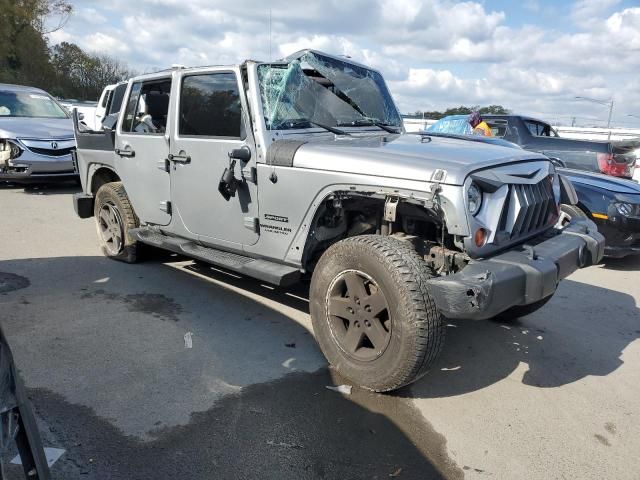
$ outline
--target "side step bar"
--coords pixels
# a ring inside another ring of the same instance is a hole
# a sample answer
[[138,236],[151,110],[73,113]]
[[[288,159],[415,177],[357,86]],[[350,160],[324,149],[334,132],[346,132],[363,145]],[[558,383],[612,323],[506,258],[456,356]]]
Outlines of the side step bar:
[[178,253],[220,267],[279,286],[288,286],[297,282],[300,277],[300,272],[297,268],[261,259],[256,259],[242,255],[206,247],[189,240],[169,236],[147,228],[142,227],[130,230],[130,234],[139,241],[146,244]]

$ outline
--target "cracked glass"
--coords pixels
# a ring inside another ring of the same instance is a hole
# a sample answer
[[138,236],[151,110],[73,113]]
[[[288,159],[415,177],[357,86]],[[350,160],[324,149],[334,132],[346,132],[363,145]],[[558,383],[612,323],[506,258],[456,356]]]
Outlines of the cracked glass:
[[351,63],[312,52],[305,52],[288,63],[266,64],[258,66],[258,74],[263,110],[266,126],[268,130],[303,128],[309,128],[314,125],[335,127],[346,126],[371,126],[376,124],[400,128],[403,124],[382,77],[379,73]]

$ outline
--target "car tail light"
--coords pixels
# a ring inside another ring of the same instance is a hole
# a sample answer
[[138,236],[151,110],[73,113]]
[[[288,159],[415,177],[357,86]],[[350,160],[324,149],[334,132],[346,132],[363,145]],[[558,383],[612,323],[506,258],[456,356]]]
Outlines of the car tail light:
[[597,156],[598,165],[601,173],[612,176],[619,177],[632,177],[635,161],[628,163],[626,161],[618,162],[612,153],[599,153]]

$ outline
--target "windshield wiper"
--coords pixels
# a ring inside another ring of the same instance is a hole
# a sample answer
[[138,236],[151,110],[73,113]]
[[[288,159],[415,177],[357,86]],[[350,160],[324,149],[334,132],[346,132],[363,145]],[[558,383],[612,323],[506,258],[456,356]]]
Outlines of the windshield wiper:
[[350,133],[346,132],[343,130],[307,119],[296,119],[292,120],[287,120],[280,122],[279,126],[284,125],[288,126],[290,128],[304,128],[309,125],[317,126],[337,135],[350,136]]
[[338,124],[341,126],[375,126],[390,133],[397,134],[401,132],[397,127],[393,126],[371,119],[368,118],[364,119],[358,119],[351,122]]

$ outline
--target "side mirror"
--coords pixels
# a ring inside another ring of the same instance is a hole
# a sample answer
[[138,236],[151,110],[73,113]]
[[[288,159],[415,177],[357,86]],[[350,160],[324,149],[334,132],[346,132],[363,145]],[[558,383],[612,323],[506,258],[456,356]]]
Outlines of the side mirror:
[[85,117],[84,113],[79,113],[78,115],[78,119],[80,120],[84,120]]
[[107,116],[106,116],[102,122],[102,129],[105,130],[114,130],[117,123],[118,118],[118,114],[112,114]]
[[248,162],[251,158],[251,150],[247,147],[243,147],[238,149],[234,149],[228,153],[229,158],[232,159],[239,160],[244,163]]

